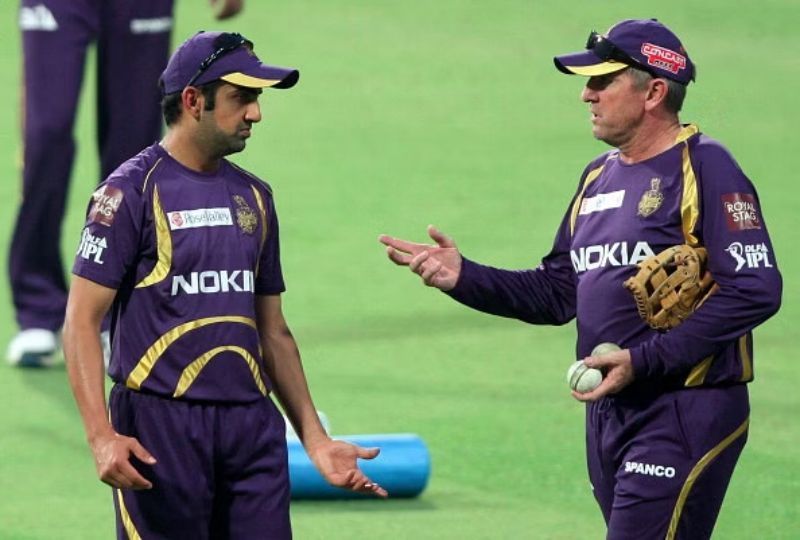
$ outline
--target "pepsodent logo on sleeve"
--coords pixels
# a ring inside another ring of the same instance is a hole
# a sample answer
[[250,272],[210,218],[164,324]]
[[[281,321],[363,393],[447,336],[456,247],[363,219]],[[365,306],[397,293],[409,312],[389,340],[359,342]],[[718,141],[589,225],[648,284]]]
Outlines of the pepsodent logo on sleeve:
[[89,214],[89,221],[110,227],[114,220],[115,215],[123,199],[124,194],[122,190],[109,184],[101,187],[93,193],[92,197],[94,202]]
[[739,231],[751,229],[761,229],[761,222],[757,203],[755,199],[754,195],[745,193],[729,193],[722,195],[723,210],[725,214],[728,229],[732,231]]

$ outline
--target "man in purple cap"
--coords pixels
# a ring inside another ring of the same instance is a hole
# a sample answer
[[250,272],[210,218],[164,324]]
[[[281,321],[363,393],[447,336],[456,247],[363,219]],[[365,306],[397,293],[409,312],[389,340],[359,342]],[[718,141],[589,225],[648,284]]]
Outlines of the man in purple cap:
[[[173,0],[21,0],[19,16],[24,62],[23,93],[23,127],[24,149],[22,198],[9,251],[9,276],[16,318],[20,331],[9,344],[5,357],[13,365],[36,367],[50,365],[59,346],[58,333],[63,323],[67,289],[60,252],[61,227],[75,149],[72,133],[83,76],[86,53],[93,42],[97,47],[97,137],[101,178],[105,178],[124,161],[159,138],[162,124],[159,109],[160,94],[155,84],[168,59],[172,24]],[[243,0],[212,0],[218,18],[228,18],[242,9]]]
[[[384,498],[387,491],[369,480],[357,467],[356,459],[373,459],[379,452],[330,439],[321,425],[308,390],[296,344],[281,310],[281,293],[285,290],[279,254],[278,220],[270,187],[224,157],[244,149],[254,124],[262,120],[258,98],[263,88],[291,88],[299,78],[298,70],[265,65],[254,55],[252,43],[236,33],[200,32],[182,44],[172,56],[160,79],[163,114],[168,127],[165,137],[121,165],[94,193],[76,257],[63,334],[68,373],[101,480],[114,487],[118,538],[290,538],[289,487],[284,419],[269,396],[273,390],[316,466],[331,484]],[[115,382],[106,411],[99,330],[104,313],[112,309],[110,376]]]
[[[625,20],[602,35],[592,32],[584,51],[554,58],[558,70],[589,77],[581,96],[590,109],[593,135],[615,148],[592,160],[581,174],[576,193],[560,225],[551,251],[536,269],[512,271],[481,265],[461,256],[453,240],[432,227],[428,230],[435,246],[381,236],[391,260],[405,266],[459,302],[479,310],[532,323],[558,325],[577,318],[577,357],[606,374],[596,390],[573,397],[587,403],[587,460],[593,490],[608,526],[607,539],[700,539],[710,537],[731,476],[748,434],[749,416],[747,383],[753,380],[753,329],[779,310],[782,282],[754,186],[724,147],[691,124],[681,124],[678,116],[689,82],[695,79],[695,67],[678,38],[657,20]],[[719,288],[691,317],[669,332],[656,332],[643,322],[623,282],[636,272],[636,263],[677,243],[707,248],[710,270]],[[618,344],[621,351],[591,358],[591,351],[603,341]]]

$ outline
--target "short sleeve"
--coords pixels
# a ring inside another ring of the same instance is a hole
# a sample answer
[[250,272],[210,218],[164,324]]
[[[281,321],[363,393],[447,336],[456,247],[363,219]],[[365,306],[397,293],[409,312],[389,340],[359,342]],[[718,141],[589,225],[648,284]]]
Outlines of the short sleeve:
[[140,236],[143,220],[143,196],[130,183],[120,179],[110,179],[100,185],[91,198],[85,224],[81,234],[72,271],[76,275],[113,289],[118,289],[125,276],[134,267],[139,250]]
[[265,240],[259,256],[259,261],[255,284],[255,292],[259,295],[275,295],[286,291],[282,273],[280,258],[279,223],[272,196],[268,196],[265,201],[266,221],[267,231]]

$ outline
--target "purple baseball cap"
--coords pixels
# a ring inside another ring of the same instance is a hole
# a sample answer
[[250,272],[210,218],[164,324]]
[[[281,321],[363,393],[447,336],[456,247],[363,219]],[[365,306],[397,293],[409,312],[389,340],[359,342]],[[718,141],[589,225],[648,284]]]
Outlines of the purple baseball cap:
[[283,89],[293,87],[300,77],[297,69],[263,64],[253,52],[253,43],[237,33],[211,32],[200,31],[180,45],[172,55],[159,80],[159,85],[164,95],[181,91],[188,86],[199,86],[217,80],[222,80],[235,85],[253,88],[269,87]]
[[645,70],[657,77],[667,78],[684,85],[695,79],[695,67],[677,36],[664,25],[655,19],[632,20],[622,21],[613,26],[604,36],[592,31],[584,51],[553,57],[557,68],[564,73],[588,76],[597,76],[615,72],[631,66]]

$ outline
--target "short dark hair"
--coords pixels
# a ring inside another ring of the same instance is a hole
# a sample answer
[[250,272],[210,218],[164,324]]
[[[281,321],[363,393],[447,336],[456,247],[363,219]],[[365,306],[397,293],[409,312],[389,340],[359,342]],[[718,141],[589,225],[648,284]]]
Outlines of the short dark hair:
[[[676,114],[681,110],[686,94],[687,86],[670,79],[664,79],[668,87],[666,96],[664,102],[665,106],[669,112]],[[637,88],[642,89],[654,76],[650,72],[631,66],[628,71],[632,77]]]
[[[164,96],[161,102],[162,115],[167,126],[172,126],[177,122],[181,114],[181,90]],[[221,80],[216,80],[198,87],[205,99],[205,110],[209,111],[215,109],[215,99],[218,88],[225,82]]]

